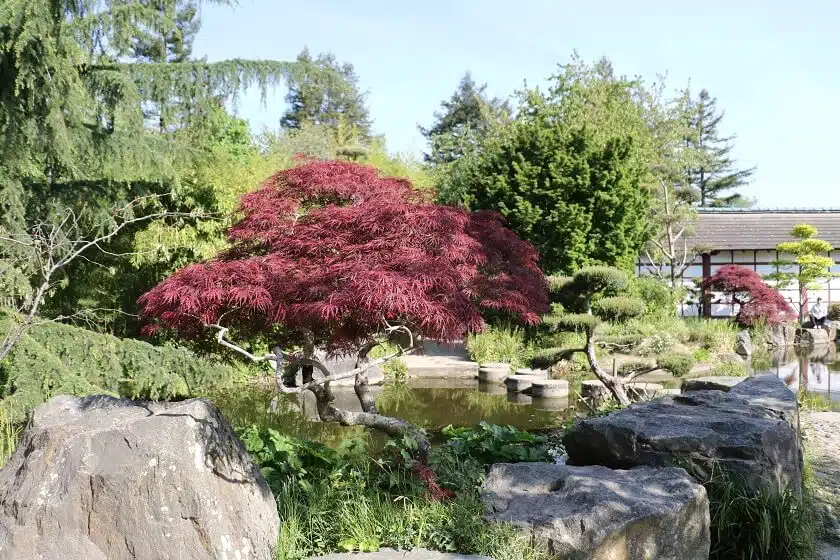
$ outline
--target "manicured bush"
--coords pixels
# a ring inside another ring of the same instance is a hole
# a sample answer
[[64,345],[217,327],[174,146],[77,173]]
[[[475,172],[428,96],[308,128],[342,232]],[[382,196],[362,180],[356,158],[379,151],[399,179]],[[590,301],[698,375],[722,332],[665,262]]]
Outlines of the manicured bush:
[[645,304],[641,300],[624,296],[615,296],[600,299],[595,301],[592,306],[592,312],[599,317],[607,321],[622,321],[630,318],[637,317],[645,313]]
[[677,302],[679,298],[679,290],[673,290],[664,282],[658,279],[650,277],[637,277],[631,279],[627,292],[629,296],[637,298],[644,302],[647,316],[656,317],[665,317],[672,318],[676,316],[677,306]]
[[596,316],[583,313],[574,313],[572,314],[561,315],[552,318],[551,321],[558,329],[578,332],[593,329],[600,324],[600,320]]
[[832,303],[829,307],[828,316],[829,320],[836,321],[840,321],[840,303]]
[[691,371],[695,363],[694,357],[686,353],[677,353],[675,352],[666,354],[657,358],[657,364],[660,368],[670,372],[673,375],[677,377],[683,377]]

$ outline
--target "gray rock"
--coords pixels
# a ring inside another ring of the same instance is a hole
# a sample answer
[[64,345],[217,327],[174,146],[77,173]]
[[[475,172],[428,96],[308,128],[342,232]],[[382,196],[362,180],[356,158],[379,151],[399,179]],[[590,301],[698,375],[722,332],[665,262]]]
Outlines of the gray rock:
[[195,399],[177,403],[142,403],[104,396],[80,397],[57,396],[36,409],[15,453],[0,474],[0,559],[38,558],[44,560],[131,560],[168,558],[273,560],[280,524],[275,502],[267,484],[226,421],[209,400]]
[[405,551],[386,548],[381,549],[377,552],[367,553],[336,553],[311,558],[308,560],[492,560],[483,556],[446,553],[417,548],[410,551]]
[[480,382],[487,383],[502,383],[511,373],[509,364],[503,363],[488,363],[480,366],[478,372],[478,378]]
[[709,507],[705,489],[693,481],[683,469],[642,467],[630,470],[612,470],[601,466],[578,467],[540,463],[494,464],[483,487],[482,496],[488,508],[487,518],[493,521],[509,522],[531,534],[558,557],[584,560],[607,559],[639,560],[655,558],[659,560],[704,560],[708,559],[710,544]]
[[707,390],[719,390],[727,392],[731,390],[731,388],[747,379],[744,375],[740,377],[734,376],[707,376],[688,379],[683,380],[682,385],[682,391],[685,392]]
[[[665,394],[663,385],[657,383],[643,382],[631,382],[624,384],[628,394],[632,399],[641,400],[658,396]],[[612,394],[600,380],[584,380],[581,385],[581,396],[600,402],[609,398]]]
[[719,467],[743,480],[752,488],[789,486],[798,492],[802,481],[802,453],[799,434],[794,428],[799,423],[795,397],[779,378],[768,375],[748,379],[726,393],[719,391],[696,391],[635,405],[600,418],[586,419],[577,423],[562,439],[572,465],[602,465],[614,468],[628,468],[641,465],[664,466],[678,463],[706,473],[714,460]]
[[775,325],[769,325],[767,332],[767,343],[771,346],[780,348],[794,345],[796,337],[796,329],[794,325],[786,324],[777,324]]
[[507,391],[519,393],[531,389],[533,381],[545,379],[539,376],[531,375],[518,374],[516,375],[507,377],[503,384],[507,387]]
[[742,357],[748,358],[752,356],[753,352],[753,347],[749,331],[747,330],[743,330],[738,333],[736,341],[735,352]]
[[830,339],[828,330],[821,328],[806,328],[799,331],[798,338],[799,343],[805,345],[827,345],[834,339]]
[[723,363],[727,363],[744,364],[745,361],[743,357],[737,353],[733,352],[729,352],[720,355],[719,360]]
[[549,379],[534,379],[530,388],[530,395],[536,398],[567,398],[569,394],[569,384],[567,380]]

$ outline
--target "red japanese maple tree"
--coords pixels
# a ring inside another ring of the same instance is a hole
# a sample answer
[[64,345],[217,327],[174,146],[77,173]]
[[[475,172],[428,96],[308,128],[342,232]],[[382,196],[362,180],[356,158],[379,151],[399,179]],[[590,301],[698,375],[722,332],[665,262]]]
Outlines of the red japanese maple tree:
[[[316,369],[299,387],[278,384],[283,391],[314,391],[321,420],[370,426],[395,434],[406,431],[408,423],[379,415],[367,386],[367,369],[414,348],[417,335],[450,341],[483,328],[482,310],[506,311],[533,325],[548,308],[547,283],[539,267],[537,250],[505,227],[498,213],[475,212],[434,204],[403,179],[381,176],[375,168],[342,161],[309,161],[271,176],[260,189],[242,197],[241,218],[228,232],[232,247],[209,262],[187,266],[139,298],[143,315],[155,319],[149,330],[167,326],[184,336],[198,336],[208,328],[217,329],[217,341],[252,359],[284,362]],[[353,376],[363,412],[354,413],[334,407],[328,382]],[[275,338],[273,353],[258,357],[225,338],[229,328],[238,333],[261,333]],[[355,370],[335,375],[314,357],[316,347],[334,354],[358,356]],[[375,361],[367,358],[371,348],[400,332],[400,351]]]
[[740,309],[736,318],[740,324],[749,326],[763,320],[768,324],[777,324],[795,319],[795,313],[790,305],[779,292],[766,284],[757,273],[750,269],[739,265],[725,265],[720,268],[718,272],[704,281],[702,287],[707,290],[724,293],[730,296],[733,302],[739,304]]

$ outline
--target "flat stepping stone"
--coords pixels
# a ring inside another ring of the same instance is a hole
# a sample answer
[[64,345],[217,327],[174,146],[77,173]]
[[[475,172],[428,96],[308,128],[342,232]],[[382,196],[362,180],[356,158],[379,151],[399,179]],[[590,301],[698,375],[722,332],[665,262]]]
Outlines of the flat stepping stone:
[[[663,385],[657,383],[641,382],[631,382],[624,385],[630,397],[638,398],[648,396],[666,395]],[[602,382],[598,380],[583,380],[581,388],[581,395],[585,398],[591,398],[597,400],[609,398],[612,394]]]
[[708,560],[710,548],[709,504],[705,490],[682,469],[673,467],[659,468],[643,467],[631,470],[614,470],[601,466],[573,466],[542,463],[502,464],[492,465],[481,492],[489,521],[510,523],[527,537],[545,545],[559,558],[643,560],[653,559],[686,560]]
[[323,556],[312,557],[308,560],[492,560],[484,556],[437,552],[419,548],[408,551],[383,548],[377,552],[357,553],[334,553]]
[[516,370],[515,375],[520,376],[535,376],[540,378],[547,379],[549,375],[547,370],[526,368],[521,368]]
[[478,378],[480,382],[491,383],[502,383],[510,374],[510,365],[505,363],[488,363],[480,366],[478,372]]
[[569,383],[565,380],[543,379],[532,380],[532,384],[530,390],[531,396],[542,398],[567,398],[569,394]]
[[539,381],[544,379],[543,377],[530,375],[521,375],[517,374],[517,375],[507,377],[503,383],[507,387],[507,391],[517,393],[523,392],[531,388],[534,381]]
[[727,392],[736,385],[748,378],[744,376],[707,376],[694,378],[684,380],[682,384],[682,392],[706,390],[719,390]]

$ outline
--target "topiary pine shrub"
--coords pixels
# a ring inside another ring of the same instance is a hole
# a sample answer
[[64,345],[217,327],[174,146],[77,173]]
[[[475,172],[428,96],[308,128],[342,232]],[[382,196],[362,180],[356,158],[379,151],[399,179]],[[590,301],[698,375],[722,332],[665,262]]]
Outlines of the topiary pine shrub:
[[750,269],[739,265],[725,265],[714,275],[703,281],[702,289],[725,294],[740,307],[736,320],[740,325],[748,327],[762,322],[768,325],[774,325],[795,320],[796,314],[790,305],[778,291],[767,285],[757,273]]
[[629,280],[625,272],[615,268],[599,266],[580,269],[574,276],[561,280],[550,280],[552,296],[562,304],[564,311],[544,319],[545,324],[561,331],[573,331],[583,333],[585,340],[583,347],[566,349],[562,353],[558,351],[554,354],[567,356],[577,353],[583,353],[592,372],[610,391],[621,405],[630,405],[630,399],[625,385],[639,376],[657,369],[665,369],[676,375],[685,375],[694,366],[693,356],[669,353],[659,357],[655,366],[644,364],[632,364],[614,372],[608,372],[599,365],[595,351],[598,341],[598,328],[605,322],[620,323],[642,315],[646,312],[645,304],[639,299],[620,294],[628,288]]
[[[153,321],[147,332],[166,327],[183,337],[200,338],[214,332],[218,343],[253,361],[276,364],[277,389],[290,393],[313,392],[321,421],[376,428],[396,437],[419,432],[404,420],[380,415],[368,386],[367,370],[413,350],[418,337],[450,341],[484,329],[483,312],[505,313],[525,324],[538,324],[548,308],[548,285],[539,267],[537,250],[504,226],[501,215],[487,211],[471,212],[430,202],[427,194],[414,190],[407,179],[381,176],[374,167],[339,161],[309,161],[271,176],[260,189],[241,198],[240,219],[228,230],[232,247],[210,261],[185,267],[142,296],[139,301],[143,315]],[[329,382],[352,377],[361,406],[360,413],[336,407]],[[316,358],[316,349],[356,358],[355,369],[336,375]],[[270,353],[259,355],[229,340],[228,335],[261,336],[269,341]],[[369,356],[372,349],[387,342],[398,344],[398,350],[375,360]],[[293,374],[302,370],[303,385],[297,386]]]

